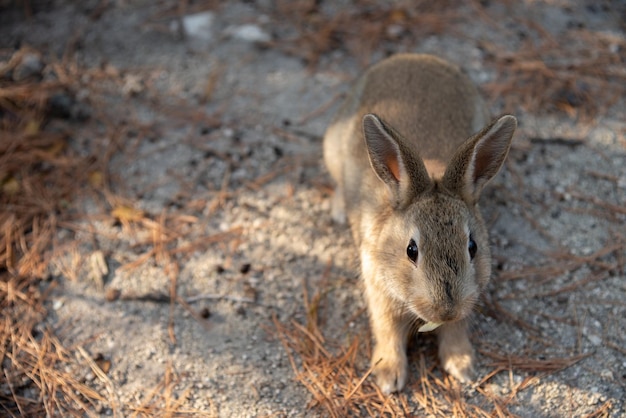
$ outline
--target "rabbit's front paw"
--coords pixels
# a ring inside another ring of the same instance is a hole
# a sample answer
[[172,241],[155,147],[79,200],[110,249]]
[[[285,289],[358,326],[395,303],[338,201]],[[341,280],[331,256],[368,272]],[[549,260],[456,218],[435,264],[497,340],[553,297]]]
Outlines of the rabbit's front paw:
[[451,375],[458,380],[464,383],[468,383],[474,380],[474,369],[473,365],[474,361],[473,351],[466,329],[466,325],[462,322],[456,323],[444,324],[439,331],[439,358],[444,369]]
[[337,187],[331,201],[331,216],[334,222],[340,225],[345,225],[347,222],[347,218],[345,208],[345,204],[342,189]]
[[473,381],[475,377],[472,353],[464,353],[452,352],[441,356],[441,359],[443,367],[449,374],[458,380],[463,383],[468,383]]
[[373,360],[374,364],[373,371],[376,377],[376,382],[377,384],[385,395],[401,390],[405,385],[407,377],[407,361],[405,352],[400,353],[386,352],[374,357]]

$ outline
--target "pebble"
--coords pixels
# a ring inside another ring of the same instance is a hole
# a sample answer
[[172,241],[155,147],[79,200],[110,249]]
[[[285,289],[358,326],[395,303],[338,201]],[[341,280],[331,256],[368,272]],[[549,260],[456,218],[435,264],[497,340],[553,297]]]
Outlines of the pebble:
[[105,294],[105,300],[109,302],[112,302],[118,299],[121,295],[121,290],[120,290],[116,288],[110,287],[106,289]]
[[602,338],[596,335],[592,335],[594,334],[590,335],[587,335],[587,337],[593,346],[600,346],[602,343]]
[[61,308],[64,304],[64,301],[61,299],[55,299],[52,306],[53,310],[57,310]]
[[601,376],[604,380],[608,380],[610,381],[614,380],[613,372],[607,369],[603,369],[600,374],[601,374]]
[[48,101],[48,110],[49,116],[63,119],[67,119],[71,118],[72,114],[72,109],[75,104],[75,100],[69,95],[65,93],[58,93],[51,96]]
[[[182,23],[185,35],[194,38],[205,41],[211,40],[213,38],[215,15],[213,12],[207,11],[199,13],[184,16],[182,19]],[[178,22],[174,21],[169,28],[174,32],[178,32]]]
[[122,87],[122,92],[127,96],[134,96],[140,94],[144,89],[142,78],[140,75],[129,74],[124,77],[124,83]]
[[271,36],[261,28],[257,25],[253,24],[244,24],[244,25],[233,27],[228,28],[226,31],[227,34],[231,36],[235,39],[247,42],[256,43],[270,42]]
[[387,35],[392,38],[398,38],[403,34],[405,30],[403,26],[401,25],[396,24],[392,24],[386,28]]
[[45,66],[39,55],[34,53],[27,53],[22,56],[20,61],[13,70],[12,77],[14,81],[21,81],[33,77],[40,77],[43,70]]

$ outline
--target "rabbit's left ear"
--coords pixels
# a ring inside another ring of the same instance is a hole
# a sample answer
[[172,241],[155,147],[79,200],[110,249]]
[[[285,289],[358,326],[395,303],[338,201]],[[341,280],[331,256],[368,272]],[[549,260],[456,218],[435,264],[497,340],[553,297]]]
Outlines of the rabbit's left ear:
[[443,176],[442,183],[447,189],[460,195],[467,201],[473,204],[477,202],[484,186],[498,173],[508,154],[513,134],[517,126],[517,119],[511,115],[504,115],[497,119],[479,133],[463,143],[450,162]]

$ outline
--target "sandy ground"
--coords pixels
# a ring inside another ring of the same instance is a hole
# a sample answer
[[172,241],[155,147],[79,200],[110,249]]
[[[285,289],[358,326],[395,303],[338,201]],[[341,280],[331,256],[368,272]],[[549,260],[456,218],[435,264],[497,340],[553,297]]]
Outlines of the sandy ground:
[[[624,269],[626,233],[626,125],[623,95],[585,118],[585,102],[602,102],[598,97],[581,96],[561,108],[512,92],[510,97],[496,89],[517,50],[529,52],[528,45],[564,51],[559,59],[576,65],[601,53],[622,62],[621,83],[626,63],[625,2],[468,2],[440,29],[388,25],[384,42],[362,46],[338,41],[318,54],[300,37],[305,28],[276,13],[282,9],[270,1],[224,2],[199,15],[187,10],[181,19],[167,8],[177,2],[118,1],[100,2],[32,1],[32,16],[27,19],[20,4],[0,2],[0,47],[6,50],[26,45],[41,53],[45,62],[59,60],[69,52],[79,67],[104,69],[119,83],[83,79],[90,87],[74,92],[78,107],[92,108],[89,122],[73,121],[72,145],[88,152],[113,139],[120,145],[109,166],[112,191],[171,237],[168,248],[179,248],[175,262],[149,255],[151,231],[145,224],[114,222],[98,198],[77,195],[71,206],[90,215],[74,221],[83,228],[59,231],[65,249],[49,267],[58,286],[48,301],[48,323],[66,345],[81,345],[90,355],[111,361],[107,384],[85,370],[76,372],[110,399],[95,410],[100,415],[127,415],[170,375],[174,381],[174,397],[199,416],[313,416],[326,414],[311,403],[312,395],[298,382],[272,318],[284,324],[307,321],[303,293],[323,295],[319,326],[328,340],[342,342],[348,334],[369,338],[350,231],[332,224],[329,213],[332,185],[321,161],[321,137],[344,91],[365,66],[395,51],[433,52],[461,65],[484,91],[493,113],[513,112],[521,122],[508,163],[483,197],[484,214],[490,225],[494,257],[494,278],[471,327],[482,379],[495,370],[497,361],[510,365],[478,386],[462,389],[461,398],[495,412],[485,393],[505,399],[512,393],[505,412],[525,417],[626,416],[626,273]],[[444,377],[435,359],[432,337],[420,337],[426,350],[413,350],[413,362],[425,356],[437,377]],[[581,55],[575,41],[583,32],[603,39],[604,50]],[[419,416],[429,413],[411,395],[422,390],[414,377],[405,392],[409,412]],[[337,15],[348,2],[321,3],[319,17]],[[359,350],[357,363],[361,376],[367,369],[367,343]],[[98,123],[103,100],[113,126]],[[173,277],[181,303],[169,304]],[[564,359],[567,366],[549,368],[552,359]],[[76,252],[83,256],[81,263],[70,263]],[[361,37],[345,28],[349,40]],[[188,32],[181,38],[181,23]]]

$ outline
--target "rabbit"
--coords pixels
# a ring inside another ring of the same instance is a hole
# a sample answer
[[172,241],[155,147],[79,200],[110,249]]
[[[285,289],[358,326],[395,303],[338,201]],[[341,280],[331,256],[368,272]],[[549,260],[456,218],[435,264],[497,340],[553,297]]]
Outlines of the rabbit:
[[486,106],[474,84],[454,65],[432,55],[420,54],[398,54],[375,64],[358,79],[324,135],[323,146],[325,164],[336,185],[331,204],[332,218],[339,223],[348,222],[359,253],[360,267],[375,345],[371,362],[377,384],[385,394],[400,391],[406,383],[408,367],[406,349],[409,337],[415,331],[437,330],[439,360],[446,372],[463,383],[474,380],[474,356],[467,329],[467,321],[490,278],[491,260],[487,230],[478,208],[479,196],[483,188],[498,172],[506,159],[517,123],[515,116],[504,115],[489,123]]

